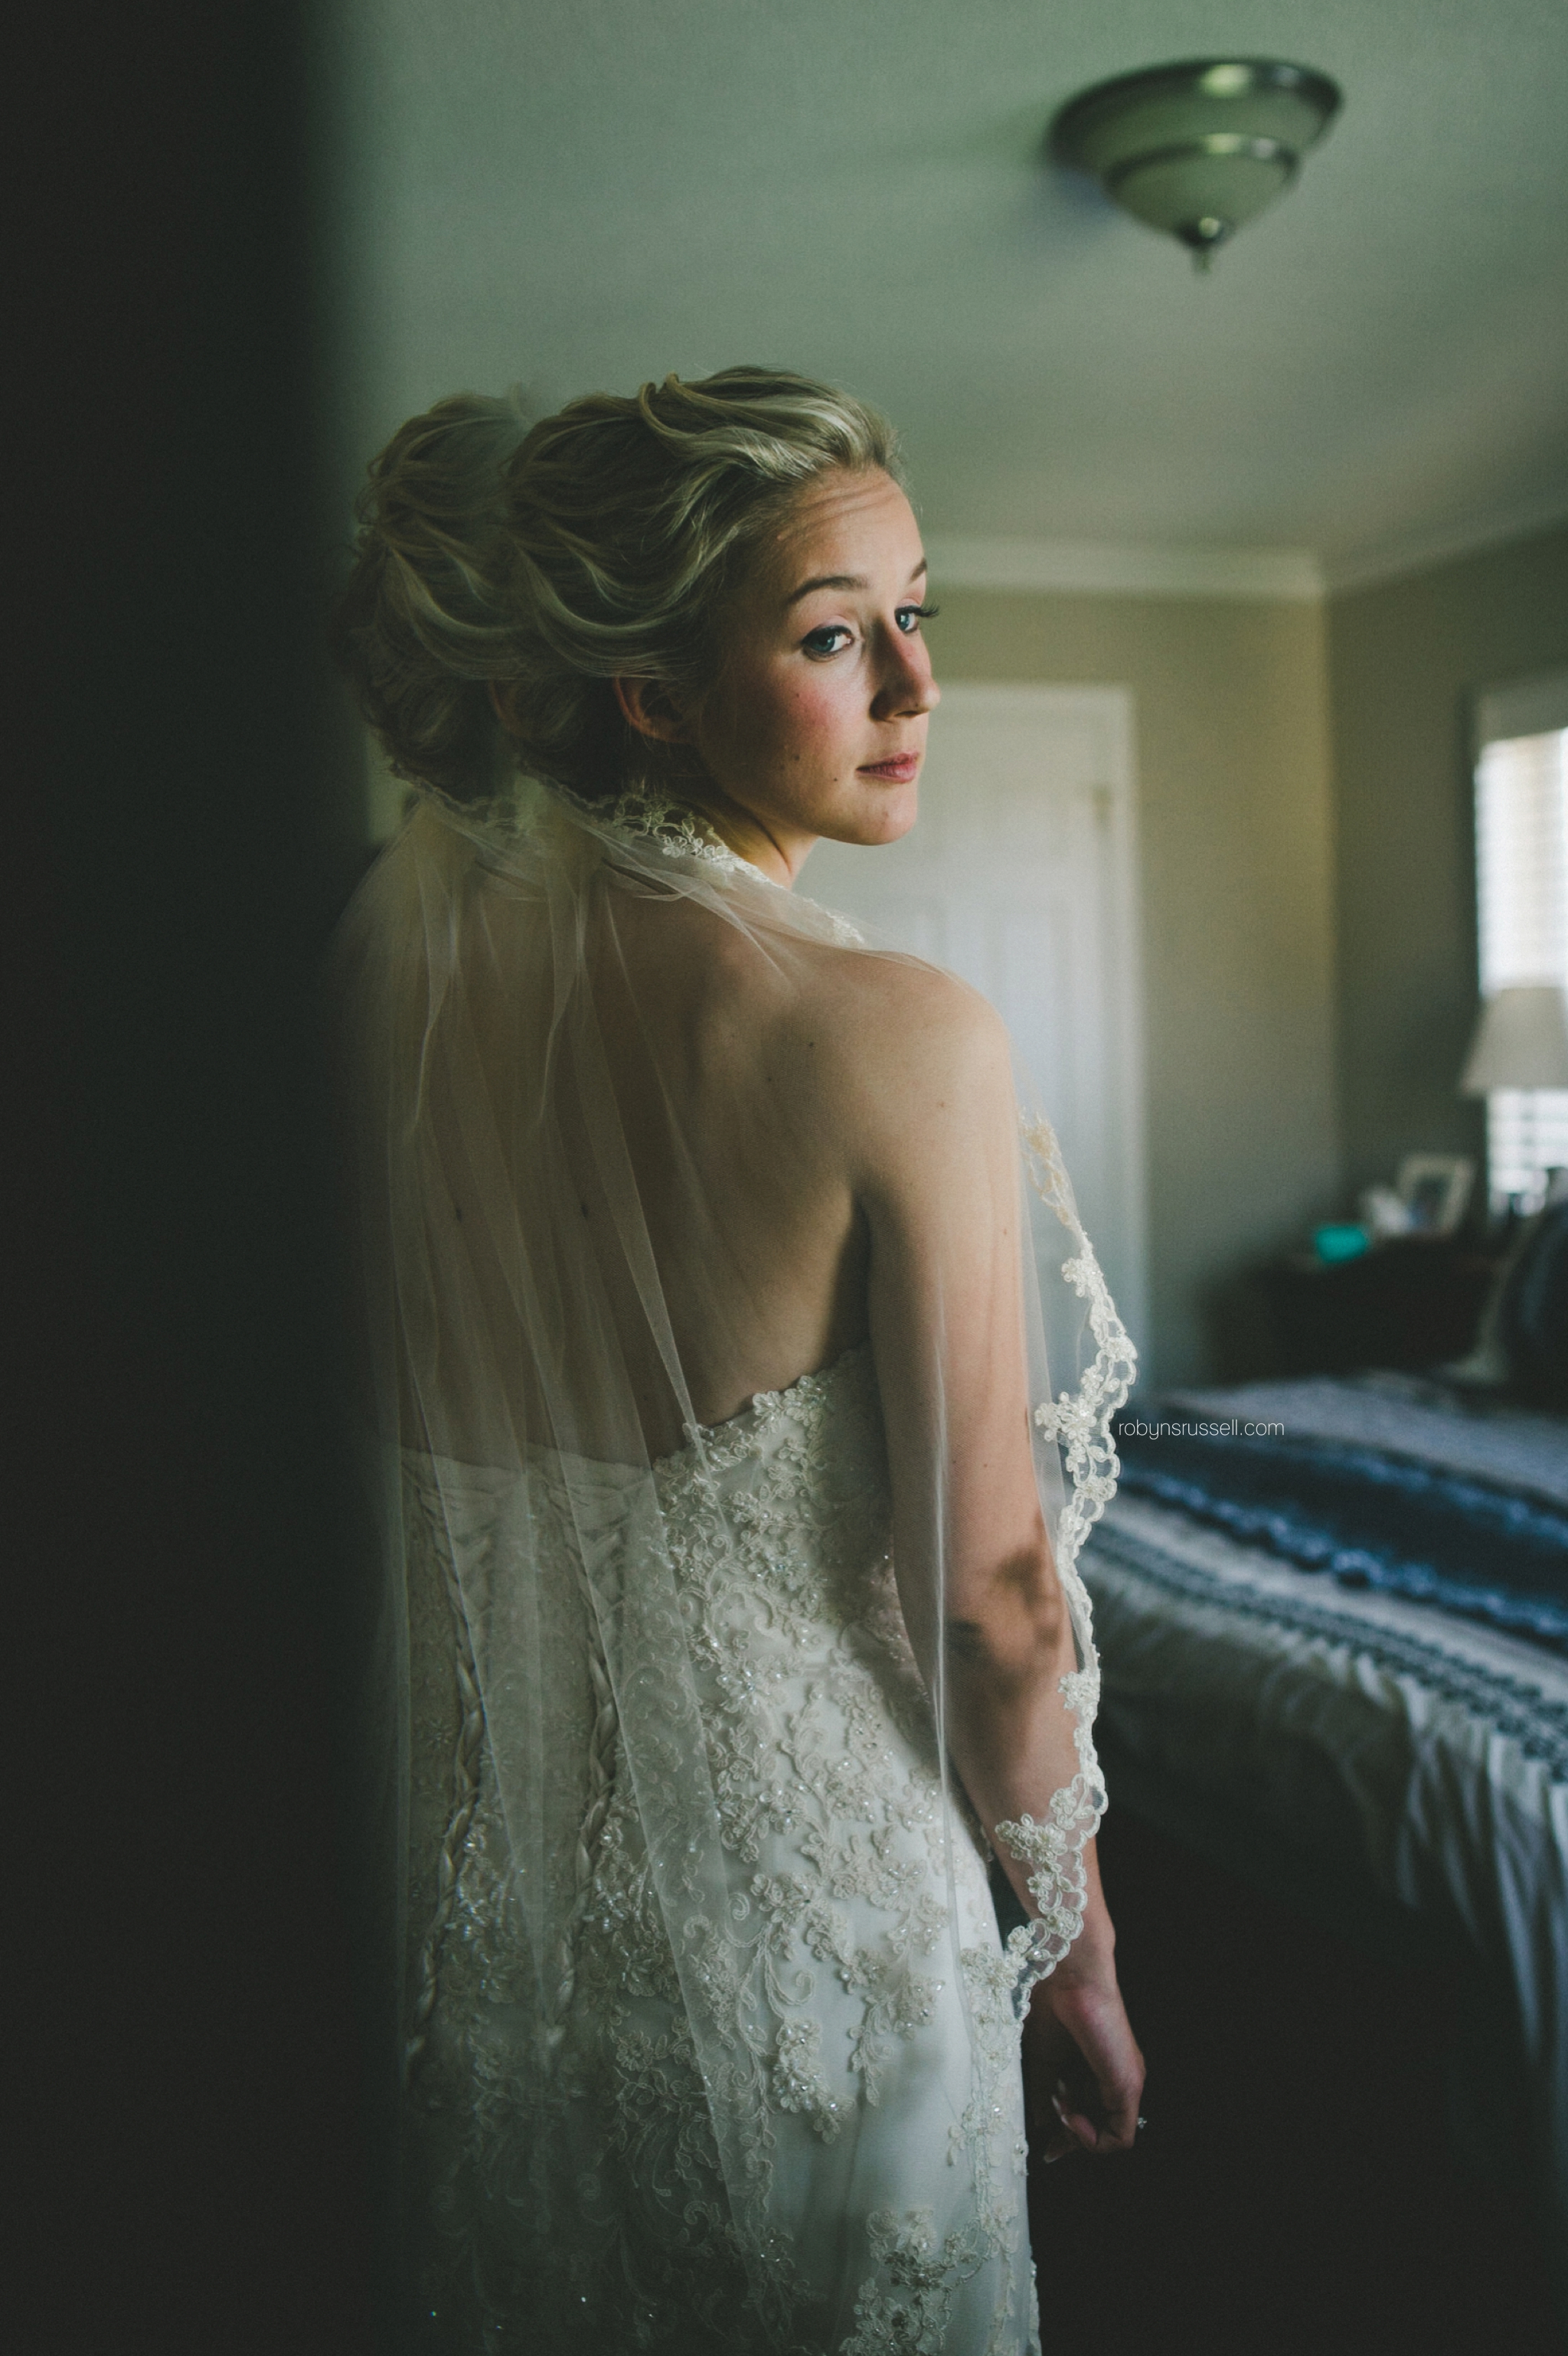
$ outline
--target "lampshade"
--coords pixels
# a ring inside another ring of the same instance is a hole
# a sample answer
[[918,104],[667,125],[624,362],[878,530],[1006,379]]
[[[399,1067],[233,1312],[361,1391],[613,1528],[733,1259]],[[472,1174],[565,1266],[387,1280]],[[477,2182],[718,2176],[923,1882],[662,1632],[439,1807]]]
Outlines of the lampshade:
[[1126,74],[1081,92],[1061,110],[1051,127],[1051,149],[1057,161],[1096,177],[1115,202],[1148,226],[1179,239],[1204,267],[1211,252],[1282,194],[1296,176],[1301,154],[1322,135],[1342,102],[1338,86],[1324,74],[1278,59],[1189,60]]
[[1568,1089],[1568,997],[1560,984],[1517,984],[1499,990],[1485,1001],[1459,1084],[1461,1093],[1479,1096],[1495,1089]]

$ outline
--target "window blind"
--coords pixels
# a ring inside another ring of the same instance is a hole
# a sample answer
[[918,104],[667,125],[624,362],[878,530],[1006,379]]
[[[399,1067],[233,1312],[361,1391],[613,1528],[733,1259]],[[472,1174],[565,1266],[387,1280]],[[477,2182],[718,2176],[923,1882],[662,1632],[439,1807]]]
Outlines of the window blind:
[[[1518,983],[1554,982],[1568,990],[1568,723],[1483,740],[1476,774],[1476,835],[1479,980],[1484,995]],[[1568,1164],[1568,1090],[1499,1089],[1488,1097],[1488,1153],[1490,1188],[1495,1195],[1520,1195],[1529,1204],[1540,1199],[1546,1170]],[[1515,690],[1520,711],[1509,714],[1506,693],[1481,701],[1482,723],[1558,716],[1547,682],[1538,682],[1533,705]],[[1568,680],[1555,705],[1568,703]]]

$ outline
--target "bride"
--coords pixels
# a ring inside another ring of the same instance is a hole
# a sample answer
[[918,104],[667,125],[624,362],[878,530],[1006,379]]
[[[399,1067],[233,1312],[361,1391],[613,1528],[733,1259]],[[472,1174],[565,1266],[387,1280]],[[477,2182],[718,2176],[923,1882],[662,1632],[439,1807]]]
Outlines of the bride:
[[[508,403],[461,395],[405,425],[373,465],[336,642],[411,807],[343,920],[334,965],[362,1295],[368,1426],[388,1564],[376,1688],[401,1997],[402,2328],[412,2349],[1015,2356],[1039,2346],[1025,2202],[1025,2076],[1042,2156],[1124,2150],[1134,2139],[1143,2066],[1121,2003],[1092,1837],[1104,1803],[1091,1739],[1098,1677],[1075,1553],[1115,1473],[1106,1431],[1133,1365],[1044,1121],[1020,1119],[999,1019],[952,975],[875,945],[794,888],[818,837],[874,848],[911,829],[934,684],[922,630],[925,563],[886,423],[843,392],[780,371],[741,369],[579,401],[530,428]],[[993,1854],[1019,1901],[1004,1940],[987,1877]]]

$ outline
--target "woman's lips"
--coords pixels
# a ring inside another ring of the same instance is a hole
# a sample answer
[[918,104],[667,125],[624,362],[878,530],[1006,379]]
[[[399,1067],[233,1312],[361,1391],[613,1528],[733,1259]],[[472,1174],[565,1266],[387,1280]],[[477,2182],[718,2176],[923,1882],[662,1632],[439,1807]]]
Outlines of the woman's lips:
[[894,782],[907,782],[912,780],[920,767],[921,755],[912,753],[879,763],[860,765],[858,773],[869,776]]

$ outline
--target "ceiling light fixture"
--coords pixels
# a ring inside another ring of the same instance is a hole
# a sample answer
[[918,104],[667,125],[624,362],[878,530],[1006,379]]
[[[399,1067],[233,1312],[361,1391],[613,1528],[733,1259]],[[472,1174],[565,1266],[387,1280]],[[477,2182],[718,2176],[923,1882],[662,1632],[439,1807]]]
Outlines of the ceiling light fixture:
[[1213,251],[1284,192],[1295,178],[1302,154],[1323,135],[1341,104],[1341,91],[1331,79],[1312,70],[1273,59],[1189,60],[1128,73],[1084,91],[1061,108],[1050,128],[1050,151],[1057,161],[1094,177],[1118,205],[1151,228],[1177,238],[1192,251],[1198,268],[1207,271]]

